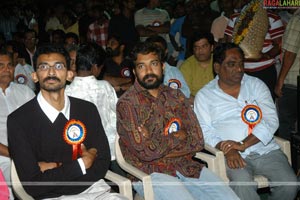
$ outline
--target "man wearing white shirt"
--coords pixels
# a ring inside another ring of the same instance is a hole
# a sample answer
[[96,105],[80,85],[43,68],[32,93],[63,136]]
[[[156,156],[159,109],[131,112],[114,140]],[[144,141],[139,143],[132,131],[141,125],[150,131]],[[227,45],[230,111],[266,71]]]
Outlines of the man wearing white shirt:
[[[278,118],[275,106],[272,100],[270,92],[267,87],[261,80],[244,74],[244,53],[237,45],[230,43],[225,43],[217,47],[214,52],[214,69],[217,74],[216,78],[210,82],[197,93],[194,105],[196,114],[203,131],[205,142],[219,149],[224,152],[226,161],[227,176],[233,183],[231,187],[241,199],[258,200],[260,198],[256,192],[257,186],[253,179],[253,175],[262,175],[268,178],[270,182],[276,182],[276,185],[271,186],[271,193],[269,199],[282,199],[284,194],[284,199],[291,200],[295,198],[297,192],[296,177],[285,156],[274,140],[273,136],[278,127]],[[235,182],[243,182],[249,183],[245,186]]]
[[[21,85],[13,83],[14,65],[13,67],[12,58],[8,52],[0,50],[0,110],[0,168],[4,175],[6,181],[9,182],[10,180],[10,156],[8,151],[7,130],[6,123],[8,115],[16,109],[31,99],[35,96],[34,92],[26,86]],[[13,199],[12,193],[11,195],[9,199]]]
[[65,91],[66,80],[71,80],[73,74],[70,68],[70,58],[63,46],[46,45],[38,48],[34,58],[35,73],[33,73],[33,80],[40,83],[40,91],[36,97],[19,108],[8,116],[7,124],[9,147],[9,152],[15,163],[17,172],[25,190],[35,199],[54,198],[64,199],[66,195],[71,199],[124,199],[118,194],[109,193],[109,186],[102,180],[108,170],[110,159],[109,147],[99,114],[95,105],[89,102],[66,96]]
[[113,166],[117,166],[115,159],[115,137],[117,132],[116,127],[116,104],[118,99],[115,90],[109,82],[105,80],[97,80],[96,77],[100,74],[106,55],[105,51],[99,45],[95,44],[87,44],[83,45],[78,49],[76,59],[76,64],[77,74],[71,84],[66,87],[66,94],[70,96],[86,100],[95,104],[101,117],[101,121],[109,143],[112,163],[111,170],[119,173],[119,168],[115,170]]

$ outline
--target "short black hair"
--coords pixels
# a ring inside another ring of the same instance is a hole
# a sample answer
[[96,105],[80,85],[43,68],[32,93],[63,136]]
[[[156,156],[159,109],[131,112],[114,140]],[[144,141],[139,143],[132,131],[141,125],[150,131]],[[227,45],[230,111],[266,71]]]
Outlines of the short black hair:
[[166,50],[168,47],[167,48],[167,43],[165,39],[161,36],[157,35],[153,36],[151,36],[146,39],[147,42],[159,43],[162,44],[162,45],[164,49],[162,50]]
[[65,42],[66,40],[66,39],[71,38],[73,38],[74,39],[76,44],[80,43],[79,42],[79,36],[76,34],[72,32],[69,32],[65,34]]
[[210,45],[214,45],[214,37],[212,33],[208,32],[197,32],[193,33],[193,34],[191,38],[191,44],[190,42],[191,46],[190,44],[191,50],[190,48],[191,52],[193,52],[193,47],[195,43],[196,42],[202,39],[207,39],[207,40]]
[[8,51],[7,51],[5,47],[1,47],[0,50],[0,56],[5,56],[5,55],[10,57],[11,61],[13,58],[12,53],[11,53]]
[[103,64],[106,58],[106,53],[102,47],[95,43],[85,43],[87,44],[82,44],[77,51],[76,60],[76,67],[77,71],[90,71],[93,65],[95,64],[99,67]]
[[108,41],[113,38],[117,41],[118,41],[119,45],[124,45],[124,42],[119,34],[113,33],[109,35],[108,36],[108,40],[106,41]]
[[134,64],[134,68],[136,65],[137,55],[140,54],[147,55],[145,54],[153,53],[157,55],[158,55],[159,61],[162,62],[163,62],[164,54],[163,50],[161,48],[154,44],[155,43],[144,41],[146,42],[138,42],[134,47],[132,51],[130,56],[135,65]]
[[69,71],[70,67],[70,59],[69,54],[66,50],[63,45],[59,44],[50,44],[46,43],[48,44],[44,44],[38,47],[33,57],[34,68],[36,71],[37,65],[37,59],[40,55],[45,54],[57,53],[63,55],[65,57],[67,66],[66,66]]
[[167,54],[165,52],[168,47],[167,44],[166,40],[161,36],[157,35],[153,35],[155,36],[151,36],[146,39],[147,42],[158,43],[160,43],[163,47],[163,55],[164,53],[162,61],[165,62],[167,57]]
[[234,48],[238,49],[238,50],[242,56],[243,60],[244,59],[244,55],[245,57],[243,50],[237,45],[233,43],[220,43],[219,46],[218,44],[214,50],[213,55],[213,63],[216,63],[221,64],[225,59],[226,55],[226,51],[230,49],[234,49]]

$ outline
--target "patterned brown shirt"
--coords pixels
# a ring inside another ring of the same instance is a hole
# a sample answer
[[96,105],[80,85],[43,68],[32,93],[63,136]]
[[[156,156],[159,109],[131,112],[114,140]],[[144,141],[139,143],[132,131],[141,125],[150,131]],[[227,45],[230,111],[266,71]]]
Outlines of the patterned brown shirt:
[[[203,165],[191,158],[196,154],[194,153],[203,150],[204,142],[201,128],[195,115],[188,101],[180,90],[175,90],[163,85],[159,86],[159,93],[157,98],[152,96],[148,91],[141,87],[137,81],[134,85],[124,94],[120,98],[117,105],[117,129],[120,136],[120,146],[125,160],[146,173],[159,172],[175,176],[177,170],[185,176],[198,178]],[[175,133],[167,133],[172,122],[176,122],[180,129],[186,131],[187,135],[186,140],[181,140],[173,135]],[[137,126],[144,125],[149,132],[149,136],[145,137],[139,132]],[[180,156],[173,155],[179,154]]]

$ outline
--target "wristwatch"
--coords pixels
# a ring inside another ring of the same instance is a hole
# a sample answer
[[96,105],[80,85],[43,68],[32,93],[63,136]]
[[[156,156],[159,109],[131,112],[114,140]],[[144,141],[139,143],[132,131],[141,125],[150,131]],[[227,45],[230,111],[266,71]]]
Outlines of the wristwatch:
[[239,145],[242,145],[245,151],[245,143],[242,141],[238,142],[241,144]]

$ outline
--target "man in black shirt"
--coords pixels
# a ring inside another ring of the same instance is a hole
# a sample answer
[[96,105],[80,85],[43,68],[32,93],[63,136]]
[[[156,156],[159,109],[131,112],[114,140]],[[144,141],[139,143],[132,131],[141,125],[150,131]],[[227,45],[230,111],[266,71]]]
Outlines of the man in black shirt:
[[[35,74],[33,72],[33,80],[40,83],[40,91],[36,97],[9,115],[7,125],[8,129],[9,151],[12,158],[14,160],[19,177],[23,184],[25,189],[34,199],[38,199],[59,197],[63,195],[77,195],[71,198],[76,199],[80,198],[85,199],[87,194],[92,199],[99,199],[99,196],[114,196],[108,199],[116,199],[123,198],[118,194],[112,194],[108,193],[109,187],[100,179],[104,178],[109,166],[110,160],[110,151],[106,135],[102,126],[99,114],[95,105],[85,101],[66,96],[64,92],[66,81],[71,79],[74,74],[70,70],[70,59],[65,49],[62,46],[46,45],[39,48],[34,57]],[[89,190],[93,190],[93,194],[89,194]]]

